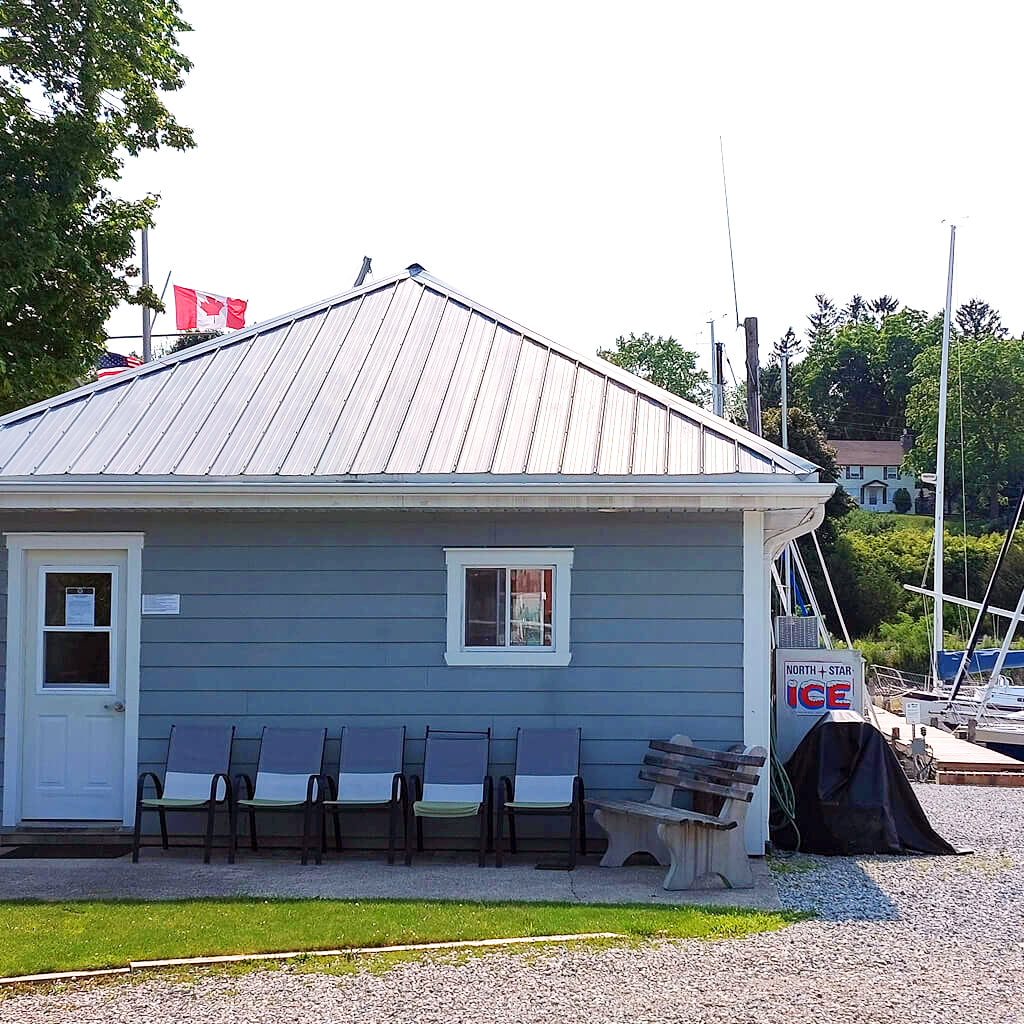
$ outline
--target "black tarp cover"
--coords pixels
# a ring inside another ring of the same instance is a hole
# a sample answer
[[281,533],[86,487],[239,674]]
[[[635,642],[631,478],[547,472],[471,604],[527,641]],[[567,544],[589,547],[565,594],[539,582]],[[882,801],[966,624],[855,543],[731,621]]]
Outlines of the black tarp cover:
[[[801,852],[827,855],[878,854],[953,854],[958,852],[932,828],[903,770],[882,734],[856,714],[826,715],[810,730],[785,766],[794,791]],[[792,828],[772,837],[781,848],[794,848]]]

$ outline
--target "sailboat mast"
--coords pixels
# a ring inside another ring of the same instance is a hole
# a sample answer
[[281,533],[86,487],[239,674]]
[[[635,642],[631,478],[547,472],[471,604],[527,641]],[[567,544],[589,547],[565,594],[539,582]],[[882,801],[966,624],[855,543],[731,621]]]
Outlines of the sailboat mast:
[[947,286],[943,329],[939,395],[936,464],[934,571],[933,575],[935,596],[933,614],[933,678],[937,687],[939,678],[938,652],[944,648],[943,611],[943,548],[946,418],[951,311],[956,227],[951,224]]

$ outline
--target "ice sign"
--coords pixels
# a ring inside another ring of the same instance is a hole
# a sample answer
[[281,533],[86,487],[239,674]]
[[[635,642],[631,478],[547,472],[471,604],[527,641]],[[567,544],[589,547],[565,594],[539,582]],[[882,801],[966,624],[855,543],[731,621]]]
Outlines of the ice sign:
[[786,704],[798,714],[816,716],[830,710],[853,710],[853,691],[855,679],[853,666],[839,662],[809,661],[785,661],[784,666],[784,683]]

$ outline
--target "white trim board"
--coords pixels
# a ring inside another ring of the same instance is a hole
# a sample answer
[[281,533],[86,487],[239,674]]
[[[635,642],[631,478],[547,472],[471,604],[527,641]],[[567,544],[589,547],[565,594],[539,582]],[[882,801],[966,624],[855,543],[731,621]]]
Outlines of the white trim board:
[[8,553],[8,597],[3,810],[0,822],[3,826],[17,826],[21,820],[22,731],[24,714],[24,653],[22,648],[25,594],[25,556],[28,551],[67,550],[115,551],[126,555],[125,680],[124,781],[123,826],[134,825],[136,777],[138,772],[138,717],[140,682],[141,599],[143,533],[123,533],[42,532],[38,533],[4,533]]

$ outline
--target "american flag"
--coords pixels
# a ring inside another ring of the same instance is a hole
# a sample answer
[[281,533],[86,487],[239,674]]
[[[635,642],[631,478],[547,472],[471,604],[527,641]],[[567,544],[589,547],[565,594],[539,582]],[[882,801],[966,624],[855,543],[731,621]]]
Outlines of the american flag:
[[105,351],[98,360],[96,371],[97,379],[103,379],[142,365],[142,360],[134,354],[127,355]]

